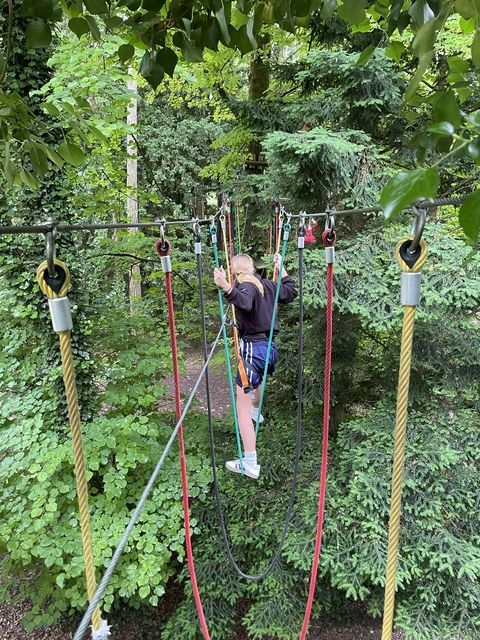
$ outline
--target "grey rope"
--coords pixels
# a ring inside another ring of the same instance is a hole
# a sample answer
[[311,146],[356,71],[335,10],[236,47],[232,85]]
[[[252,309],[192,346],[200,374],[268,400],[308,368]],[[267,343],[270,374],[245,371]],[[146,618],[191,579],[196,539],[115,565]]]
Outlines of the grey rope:
[[222,334],[226,319],[226,315],[223,320],[219,331],[203,367],[193,387],[179,419],[145,488],[141,496],[126,528],[116,548],[111,560],[83,617],[73,637],[73,640],[81,640],[88,628],[93,613],[100,602],[112,576],[130,535],[153,487],[159,473],[171,448],[201,382],[206,372],[211,359]]

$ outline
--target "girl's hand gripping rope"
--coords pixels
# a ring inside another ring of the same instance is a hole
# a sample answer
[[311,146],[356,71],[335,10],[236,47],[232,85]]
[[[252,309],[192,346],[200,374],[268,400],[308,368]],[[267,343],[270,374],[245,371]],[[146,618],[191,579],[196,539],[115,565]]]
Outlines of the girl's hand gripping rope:
[[213,273],[215,285],[227,293],[231,289],[231,285],[229,283],[227,279],[226,273],[223,267],[215,268]]

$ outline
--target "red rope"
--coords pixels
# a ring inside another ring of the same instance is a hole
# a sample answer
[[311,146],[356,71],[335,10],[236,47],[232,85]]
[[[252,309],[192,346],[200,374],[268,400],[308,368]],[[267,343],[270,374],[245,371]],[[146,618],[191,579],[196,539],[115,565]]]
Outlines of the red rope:
[[[180,459],[183,502],[183,507],[186,551],[193,594],[203,636],[205,640],[210,640],[209,632],[198,587],[196,575],[191,539],[191,534],[189,508],[188,479],[185,450],[183,428],[183,424],[179,429],[177,438],[178,440]],[[165,272],[165,278],[166,294],[167,298],[170,339],[172,354],[176,418],[179,420],[182,412],[181,406],[178,358],[172,280],[172,276],[171,272]]]
[[[326,329],[324,379],[322,454],[321,460],[319,494],[316,535],[313,559],[310,577],[309,592],[301,631],[298,640],[305,640],[308,630],[312,610],[317,578],[319,559],[321,551],[324,517],[328,459],[328,444],[330,413],[331,378],[333,320],[333,263],[329,263],[327,269]],[[325,247],[335,246],[335,233],[328,230],[321,236]]]

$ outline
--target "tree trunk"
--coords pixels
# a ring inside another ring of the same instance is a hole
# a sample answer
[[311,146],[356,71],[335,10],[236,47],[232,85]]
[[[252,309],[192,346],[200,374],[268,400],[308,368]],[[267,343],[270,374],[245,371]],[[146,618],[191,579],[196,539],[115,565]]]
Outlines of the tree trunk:
[[[127,189],[129,194],[127,197],[127,217],[129,222],[138,223],[139,219],[138,212],[138,200],[137,189],[138,185],[137,176],[137,150],[133,136],[127,135]],[[140,265],[132,265],[129,277],[129,294],[131,314],[135,313],[139,301],[142,297],[141,280],[141,272]],[[127,124],[135,126],[137,123],[137,99],[133,98],[128,109]],[[137,85],[136,80],[132,77],[128,83],[128,89],[135,92],[137,91]],[[131,231],[134,232],[139,228],[132,228]]]

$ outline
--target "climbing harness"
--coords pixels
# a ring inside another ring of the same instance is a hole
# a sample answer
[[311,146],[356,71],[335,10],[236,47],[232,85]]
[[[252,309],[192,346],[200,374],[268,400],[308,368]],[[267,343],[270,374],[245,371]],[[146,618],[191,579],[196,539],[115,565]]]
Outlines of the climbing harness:
[[301,631],[298,640],[305,640],[308,630],[312,610],[317,578],[319,559],[322,545],[328,462],[328,447],[330,412],[332,347],[333,325],[333,298],[334,294],[333,279],[333,267],[335,260],[335,247],[336,239],[334,217],[330,215],[326,218],[325,229],[322,235],[322,241],[324,245],[327,268],[326,332],[325,343],[324,378],[322,447],[317,521],[314,551],[310,577],[308,597]]
[[[282,529],[277,546],[268,566],[259,574],[248,574],[241,569],[234,557],[226,526],[219,488],[217,469],[215,441],[211,416],[211,404],[209,384],[206,384],[209,434],[210,442],[214,492],[221,533],[229,562],[233,570],[241,577],[248,580],[258,582],[266,578],[276,568],[281,556],[292,517],[297,488],[300,462],[302,438],[303,369],[303,364],[301,352],[303,348],[303,254],[300,250],[304,247],[299,245],[299,303],[300,307],[299,320],[299,346],[298,383],[297,420],[295,454],[289,499]],[[235,401],[235,397],[226,332],[224,331],[224,342],[230,393],[238,445],[240,452],[240,464],[243,472],[240,438]],[[203,288],[201,268],[197,259],[197,267],[200,297],[200,314],[202,329],[203,342],[206,343],[206,330],[203,295]],[[218,266],[218,249],[215,223],[212,221],[211,233],[215,262]],[[218,290],[220,314],[225,313],[221,290]],[[286,225],[287,237],[284,243],[285,252],[290,227]],[[281,281],[277,283],[276,300],[278,300],[278,293]]]
[[[80,415],[71,342],[71,333],[73,326],[69,302],[67,295],[70,285],[70,274],[66,265],[55,257],[55,242],[56,230],[46,232],[46,260],[39,265],[37,272],[37,280],[41,290],[47,296],[53,329],[59,335],[59,340],[64,382],[72,440],[78,505],[88,598],[92,601],[96,588],[95,566],[92,547],[91,528],[88,501],[88,489]],[[102,619],[100,610],[97,606],[92,615],[92,640],[104,640],[110,635],[108,623]]]
[[[163,226],[160,226],[160,238],[156,244],[156,250],[160,257],[165,277],[165,287],[167,302],[171,350],[172,354],[173,374],[176,418],[179,422],[182,411],[181,406],[180,385],[178,355],[172,277],[172,267],[170,249],[170,243],[166,240]],[[183,426],[181,421],[177,436],[179,449],[182,489],[183,516],[184,520],[186,553],[192,588],[195,603],[204,640],[210,640],[209,632],[204,613],[197,582],[192,546],[191,535],[187,467],[185,450]],[[199,224],[195,223],[196,238],[199,234]],[[195,246],[196,252],[198,245],[196,241]]]
[[403,484],[409,387],[412,361],[412,348],[416,308],[420,302],[421,270],[426,260],[428,250],[426,242],[422,239],[422,235],[426,217],[426,210],[422,209],[418,211],[414,209],[416,215],[413,236],[401,239],[396,248],[396,258],[402,270],[401,279],[401,303],[404,308],[400,356],[397,398],[395,435],[391,489],[385,594],[384,599],[384,613],[381,640],[392,640],[394,613],[396,577],[400,529]]

